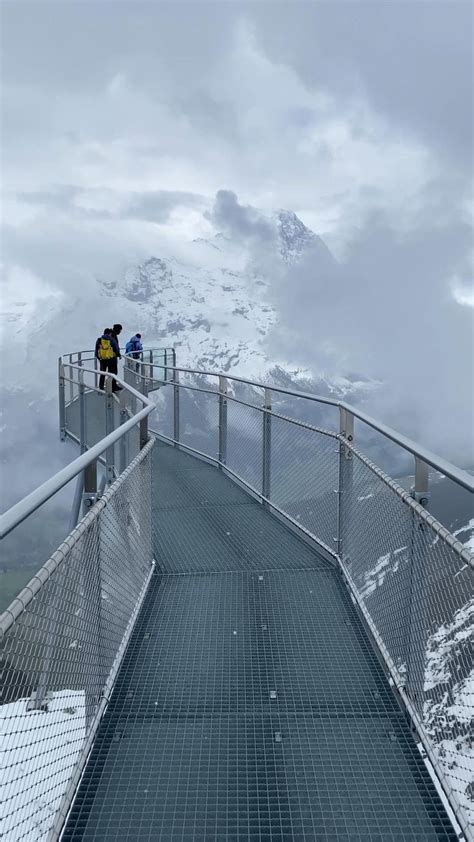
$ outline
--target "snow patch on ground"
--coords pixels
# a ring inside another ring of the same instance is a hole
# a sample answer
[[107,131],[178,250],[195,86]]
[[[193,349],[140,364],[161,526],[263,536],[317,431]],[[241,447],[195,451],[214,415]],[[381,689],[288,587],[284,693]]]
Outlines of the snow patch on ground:
[[[458,802],[462,805],[470,821],[474,823],[474,667],[471,667],[474,647],[474,596],[463,605],[459,607],[451,618],[442,623],[427,637],[425,653],[423,721],[442,771]],[[379,588],[389,588],[393,577],[399,570],[402,562],[408,561],[408,547],[401,547],[396,550],[380,556],[371,570],[364,572],[363,581],[360,591],[370,610],[370,600]],[[474,546],[474,518],[469,523],[454,533],[472,553]],[[466,575],[467,565],[452,574],[454,584],[457,576]],[[397,666],[401,675],[406,674],[406,664],[402,663]],[[383,600],[383,589],[379,598]]]
[[5,842],[36,842],[44,839],[52,825],[86,737],[85,692],[65,689],[54,693],[48,699],[47,710],[27,710],[29,699],[23,698],[0,707],[0,788],[2,795],[0,810],[0,838]]
[[462,642],[467,640],[474,635],[474,598],[457,611],[451,622],[442,624],[435,633],[428,638],[426,650],[425,679],[424,689],[427,691],[442,683],[449,681],[452,677],[449,668],[449,659]]
[[390,552],[380,557],[373,569],[364,573],[364,582],[360,590],[361,595],[364,600],[372,594],[375,590],[383,585],[387,574],[392,574],[397,572],[400,566],[400,563],[406,559],[406,552],[408,548],[405,546]]
[[474,518],[472,518],[467,525],[457,530],[453,533],[455,537],[463,536],[459,538],[462,542],[466,548],[468,548],[474,555]]

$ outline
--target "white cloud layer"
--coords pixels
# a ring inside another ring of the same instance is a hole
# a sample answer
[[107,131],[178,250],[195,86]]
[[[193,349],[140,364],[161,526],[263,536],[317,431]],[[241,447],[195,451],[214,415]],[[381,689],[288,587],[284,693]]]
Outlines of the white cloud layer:
[[[7,297],[17,285],[30,301],[39,287],[53,290],[51,301],[81,286],[86,292],[95,277],[113,277],[149,255],[175,253],[186,238],[207,235],[213,228],[211,209],[218,190],[235,190],[241,204],[261,208],[291,208],[325,240],[344,267],[345,299],[337,285],[314,283],[310,266],[299,272],[300,298],[293,296],[276,277],[274,294],[282,309],[281,332],[272,339],[279,354],[299,324],[303,361],[315,368],[328,364],[328,347],[345,365],[373,363],[395,383],[394,402],[399,401],[407,382],[419,405],[445,402],[461,424],[470,403],[472,329],[465,317],[473,303],[469,285],[472,235],[465,217],[470,204],[472,110],[466,80],[472,59],[472,7],[462,3],[341,4],[75,3],[18,2],[4,5],[2,176],[4,190],[2,244]],[[432,379],[418,373],[411,355],[384,345],[384,313],[397,320],[397,340],[412,349],[422,346],[425,365],[443,342],[449,350]],[[379,320],[366,318],[363,337],[339,326],[350,322],[350,306]],[[415,301],[421,322],[430,311],[429,327],[416,336],[416,319],[410,318],[403,333],[404,308],[412,310]],[[318,314],[335,330],[313,343]],[[314,319],[308,318],[307,301],[315,309]],[[429,302],[437,295],[436,318]]]

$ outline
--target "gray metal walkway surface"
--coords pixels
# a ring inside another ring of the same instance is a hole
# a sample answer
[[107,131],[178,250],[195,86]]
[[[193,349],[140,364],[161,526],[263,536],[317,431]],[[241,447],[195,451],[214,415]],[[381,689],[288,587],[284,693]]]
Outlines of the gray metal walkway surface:
[[64,840],[272,840],[401,840],[452,840],[457,839],[398,705],[342,581],[341,574],[214,467],[158,442],[154,449],[154,513],[156,570],[135,628],[64,832]]

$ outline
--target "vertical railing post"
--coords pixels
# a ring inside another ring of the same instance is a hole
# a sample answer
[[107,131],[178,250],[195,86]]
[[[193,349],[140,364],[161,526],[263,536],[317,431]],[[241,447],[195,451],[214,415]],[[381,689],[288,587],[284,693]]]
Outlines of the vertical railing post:
[[179,373],[174,367],[173,372],[173,428],[174,446],[179,447],[180,431],[180,405],[179,407],[180,400],[179,389],[180,391],[179,382]]
[[95,460],[84,468],[83,497],[82,504],[83,512],[84,516],[90,508],[96,501],[98,495],[97,486],[97,461]]
[[125,383],[129,384],[132,382],[131,378],[130,365],[130,361],[128,357],[124,355],[123,378],[125,382]]
[[99,362],[96,356],[94,356],[94,367],[95,371],[94,380],[94,385],[97,390],[99,385],[99,381],[98,366]]
[[167,378],[168,380],[167,373],[167,350],[165,347],[164,352],[164,374],[163,379],[166,384]]
[[262,493],[264,506],[269,507],[266,501],[270,499],[271,489],[271,420],[272,398],[272,393],[269,388],[265,388],[264,392],[263,421],[262,444]]
[[[408,636],[406,658],[406,689],[415,706],[420,713],[423,709],[425,669],[425,657],[427,626],[425,619],[426,606],[425,601],[426,577],[425,571],[426,557],[425,541],[426,541],[424,521],[413,510],[412,514],[411,537],[409,552],[409,598],[407,632]],[[412,496],[416,502],[427,508],[429,501],[429,466],[420,459],[415,456],[415,482],[411,492]]]
[[354,439],[354,415],[347,409],[340,407],[340,418],[339,431],[340,435],[338,453],[339,451],[339,469],[338,473],[339,479],[337,493],[337,534],[336,538],[337,546],[337,553],[342,562],[344,553],[343,544],[343,535],[344,527],[349,523],[352,503],[353,465],[352,451],[345,444],[344,439],[352,443]]
[[[121,474],[127,468],[127,434],[124,434],[120,440],[119,445],[119,470]],[[120,411],[120,425],[122,425],[126,422],[127,418],[127,411],[123,406]]]
[[427,509],[429,500],[429,466],[419,458],[415,456],[415,484],[412,493],[414,499]]
[[84,472],[81,472],[76,479],[76,484],[69,524],[69,533],[73,530],[77,524],[81,515],[84,486]]
[[150,364],[149,369],[149,380],[153,382],[154,376],[154,367],[153,363],[154,361],[153,350],[150,350],[149,355],[149,360]]
[[[139,446],[141,450],[149,440],[148,425],[148,416],[140,421],[139,436]],[[146,397],[148,396],[149,388],[148,390],[149,380],[145,377],[142,378],[141,388],[142,394]],[[145,374],[145,368],[144,371]]]
[[84,372],[79,370],[79,393],[78,397],[79,403],[79,427],[80,449],[81,454],[87,450],[86,409],[84,378]]
[[[70,364],[69,367],[69,392],[70,402],[71,404],[74,398],[74,387],[73,380],[74,370]],[[69,354],[69,363],[72,363],[72,354]]]
[[227,454],[227,378],[219,374],[219,439],[218,452],[219,468],[226,464]]
[[60,439],[63,441],[66,437],[66,417],[65,394],[65,379],[64,381],[65,374],[64,365],[61,358],[58,359],[58,373],[59,395],[59,417]]
[[[112,390],[113,382],[114,382],[112,378],[108,377],[105,384],[105,408],[106,416],[105,420],[106,432],[106,436],[113,432],[114,428],[114,398]],[[106,449],[106,473],[107,483],[112,483],[114,479],[114,466],[115,460],[114,453],[115,447],[112,445]]]

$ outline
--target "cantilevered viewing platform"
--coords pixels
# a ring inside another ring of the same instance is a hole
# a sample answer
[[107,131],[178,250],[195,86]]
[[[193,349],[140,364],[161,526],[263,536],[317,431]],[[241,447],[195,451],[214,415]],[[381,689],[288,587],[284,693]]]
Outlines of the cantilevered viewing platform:
[[[280,842],[310,840],[325,842],[442,842],[473,839],[470,803],[471,735],[469,616],[474,578],[473,555],[427,511],[429,467],[437,467],[434,455],[401,437],[397,443],[416,459],[415,488],[408,493],[358,450],[354,423],[373,425],[393,443],[397,435],[344,404],[219,375],[177,369],[175,354],[153,351],[139,363],[128,361],[121,396],[98,392],[96,374],[85,353],[60,360],[61,434],[79,442],[83,456],[54,480],[58,490],[71,475],[79,477],[75,501],[78,523],[65,542],[0,619],[4,688],[2,700],[6,808],[0,827],[6,839],[121,840]],[[50,485],[2,517],[4,535],[52,494]],[[304,399],[336,413],[335,427],[300,410]],[[473,478],[439,460],[450,480],[470,493]]]
[[452,840],[456,838],[403,714],[353,606],[339,572],[215,467],[160,443],[153,450],[153,519],[156,568],[64,833],[64,840],[254,840]]

